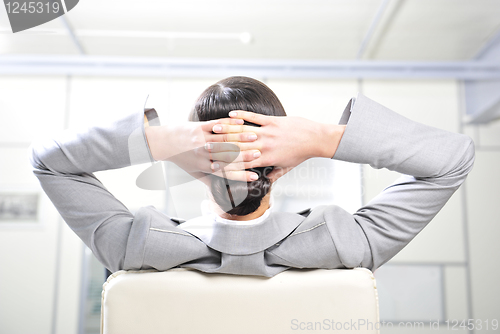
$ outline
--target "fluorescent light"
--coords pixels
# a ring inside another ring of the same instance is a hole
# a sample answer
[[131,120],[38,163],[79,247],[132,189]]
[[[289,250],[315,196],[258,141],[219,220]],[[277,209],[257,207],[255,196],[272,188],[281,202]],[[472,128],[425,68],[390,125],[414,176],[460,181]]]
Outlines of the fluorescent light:
[[[252,40],[252,36],[249,32],[237,33],[213,32],[179,32],[157,31],[147,31],[99,30],[76,29],[74,32],[77,37],[91,37],[130,38],[141,38],[164,39],[199,39],[222,40],[235,40],[248,45]],[[64,29],[38,29],[34,28],[27,31],[29,33],[40,34],[42,33],[60,35],[67,35],[67,31]]]

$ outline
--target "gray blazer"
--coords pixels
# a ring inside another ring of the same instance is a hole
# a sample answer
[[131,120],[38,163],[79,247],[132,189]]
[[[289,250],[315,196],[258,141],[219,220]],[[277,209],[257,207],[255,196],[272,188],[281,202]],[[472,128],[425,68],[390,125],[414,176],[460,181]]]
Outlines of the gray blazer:
[[255,225],[230,225],[199,217],[180,224],[151,206],[141,208],[134,215],[106,189],[92,173],[97,171],[121,168],[140,163],[153,162],[145,136],[143,124],[144,110],[139,110],[111,124],[93,127],[82,131],[66,131],[53,138],[33,143],[31,147],[31,164],[43,188],[65,221],[93,252],[103,265],[112,271],[147,269],[166,270],[175,267],[188,267],[207,272],[249,275],[273,276],[290,268],[344,268],[363,267],[374,270],[389,260],[411,241],[433,218],[464,181],[474,163],[474,143],[468,136],[449,132],[412,121],[361,95],[349,102],[339,124],[348,124],[333,159],[370,165],[374,168],[384,168],[401,173],[401,177],[352,215],[334,204],[315,208],[307,216],[285,212],[274,212],[264,221]]

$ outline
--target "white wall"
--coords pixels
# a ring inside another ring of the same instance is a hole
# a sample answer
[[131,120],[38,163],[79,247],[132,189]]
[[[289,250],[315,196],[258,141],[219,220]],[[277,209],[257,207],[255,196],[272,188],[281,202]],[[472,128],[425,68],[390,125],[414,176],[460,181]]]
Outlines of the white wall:
[[[495,238],[500,234],[500,226],[494,210],[500,199],[500,180],[498,170],[500,162],[500,121],[487,126],[467,126],[462,123],[463,107],[463,99],[459,82],[443,80],[427,81],[386,81],[366,80],[361,84],[361,89],[365,95],[409,118],[422,123],[455,132],[464,132],[474,139],[476,146],[476,159],[475,166],[464,185],[453,196],[443,209],[425,229],[404,249],[389,262],[388,267],[401,269],[401,274],[415,266],[428,265],[439,267],[441,271],[440,281],[443,286],[442,296],[444,300],[442,320],[461,320],[471,318],[486,327],[486,321],[499,318],[500,308],[498,301],[500,297],[500,289],[496,281],[500,271],[498,267],[500,250]],[[397,174],[386,170],[376,170],[364,165],[364,202],[368,201],[386,186],[397,178]],[[387,328],[381,333],[416,333],[416,328]],[[425,329],[420,329],[417,333],[449,332],[446,326],[431,328],[426,324]],[[420,307],[419,303],[431,300],[433,296],[424,297],[412,301],[414,309]],[[384,298],[393,298],[381,292],[381,308],[385,302]],[[383,277],[384,266],[374,276]],[[379,285],[383,285],[387,282],[380,278]],[[436,318],[419,319],[436,321]],[[423,277],[417,277],[416,282],[421,281]],[[398,284],[396,278],[390,283]],[[463,331],[458,325],[456,329]],[[424,269],[421,275],[425,275]]]
[[500,259],[500,244],[497,239],[500,234],[500,219],[496,210],[500,202],[500,120],[483,126],[467,126],[463,129],[473,138],[476,144],[476,162],[467,184],[467,214],[469,234],[471,267],[473,314],[474,318],[481,319],[500,319],[500,286],[498,282]]
[[[460,132],[459,104],[457,82],[451,81],[363,81],[362,90],[365,95],[412,120],[454,132]],[[404,249],[392,260],[396,262],[415,261],[462,263],[465,259],[463,240],[463,223],[461,205],[460,189],[426,228]],[[364,165],[365,186],[364,197],[365,203],[398,177],[397,173],[386,170],[376,170]]]
[[[32,192],[41,193],[38,222],[21,226],[16,223],[0,222],[0,293],[0,333],[42,334],[51,332],[51,328],[60,328],[59,333],[70,333],[76,330],[76,314],[78,305],[79,267],[81,244],[70,230],[62,222],[57,212],[42,191],[28,161],[27,147],[36,136],[53,133],[62,130],[65,123],[66,77],[1,77],[0,85],[0,191]],[[53,323],[53,311],[56,302],[59,313],[57,325]],[[58,266],[65,270],[59,271]]]

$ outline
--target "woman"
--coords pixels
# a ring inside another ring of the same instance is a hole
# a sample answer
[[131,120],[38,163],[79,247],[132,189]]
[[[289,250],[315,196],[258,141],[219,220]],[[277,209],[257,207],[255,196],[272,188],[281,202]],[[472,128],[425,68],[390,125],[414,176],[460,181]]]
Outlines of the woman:
[[[363,267],[374,270],[389,260],[431,221],[465,179],[472,168],[474,159],[474,145],[469,137],[413,122],[361,95],[349,102],[338,125],[323,124],[296,117],[286,117],[279,100],[267,86],[251,78],[233,77],[221,81],[210,87],[201,95],[191,116],[191,120],[201,120],[176,127],[151,125],[158,122],[155,111],[139,111],[110,125],[100,126],[78,133],[70,133],[32,146],[32,166],[44,189],[65,220],[109,270],[151,269],[166,270],[177,266],[193,268],[206,272],[271,276],[290,268],[344,268]],[[386,168],[405,174],[365,206],[352,215],[336,205],[318,207],[306,214],[269,211],[269,191],[271,184],[285,172],[312,157],[332,158],[345,161],[370,164],[374,168]],[[141,208],[134,216],[102,186],[92,173],[99,170],[118,168],[155,160],[172,160],[193,175],[215,171],[216,176],[202,178],[211,189],[215,215],[202,216],[180,224],[152,207]]]

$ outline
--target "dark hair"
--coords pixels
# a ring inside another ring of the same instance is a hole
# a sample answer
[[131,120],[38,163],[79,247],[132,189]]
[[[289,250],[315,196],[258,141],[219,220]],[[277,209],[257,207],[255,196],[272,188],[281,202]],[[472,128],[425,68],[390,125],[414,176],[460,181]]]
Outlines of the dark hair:
[[[246,77],[237,76],[224,79],[207,88],[199,97],[189,117],[189,121],[206,121],[228,117],[229,110],[243,110],[271,116],[286,116],[283,106],[272,90],[260,81]],[[243,216],[258,210],[262,199],[269,191],[271,187],[271,183],[267,175],[272,171],[274,167],[258,167],[250,170],[258,174],[259,178],[255,181],[250,182],[234,181],[212,175],[211,191],[216,202],[225,212],[232,215]],[[260,126],[252,123],[245,121],[246,125]]]

